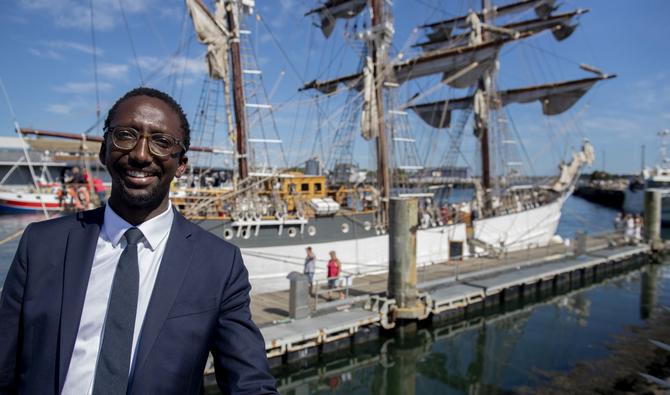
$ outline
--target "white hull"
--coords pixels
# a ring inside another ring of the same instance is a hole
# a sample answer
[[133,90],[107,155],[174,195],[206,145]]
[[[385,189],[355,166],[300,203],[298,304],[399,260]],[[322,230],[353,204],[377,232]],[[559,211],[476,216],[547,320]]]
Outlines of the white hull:
[[[243,248],[242,253],[246,266],[249,271],[253,294],[287,289],[289,285],[286,275],[292,271],[302,272],[306,246],[311,246],[317,258],[317,279],[325,279],[325,270],[329,251],[336,251],[345,273],[366,274],[386,271],[388,267],[388,235],[380,235],[375,237],[324,243],[256,248]],[[548,244],[556,232],[565,196],[549,204],[516,213],[474,221],[474,238],[491,245],[504,248],[508,251]],[[463,255],[469,255],[465,224],[458,224],[419,230],[417,234],[417,265],[441,263],[449,260],[449,241],[463,242]],[[485,252],[477,249],[477,253]]]

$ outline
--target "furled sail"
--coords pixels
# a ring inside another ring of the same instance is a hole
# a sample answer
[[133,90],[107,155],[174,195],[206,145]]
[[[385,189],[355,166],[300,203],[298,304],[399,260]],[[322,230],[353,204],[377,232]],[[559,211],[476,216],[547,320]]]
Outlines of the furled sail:
[[[555,0],[525,0],[515,3],[493,8],[489,14],[497,17],[523,12],[534,7],[537,15],[541,18],[547,17],[555,8],[554,6]],[[427,35],[432,40],[447,40],[451,35],[453,29],[464,29],[470,27],[467,15],[459,17],[432,23],[420,26],[422,28],[432,30]],[[480,19],[483,19],[483,14],[477,14]]]
[[328,0],[323,6],[309,11],[304,15],[318,14],[321,21],[321,29],[325,37],[328,38],[334,29],[337,19],[349,19],[359,14],[364,9],[367,4],[367,0]]
[[375,82],[373,72],[373,68],[374,66],[372,58],[368,56],[366,60],[366,65],[363,72],[363,107],[361,115],[361,134],[366,140],[370,140],[378,136],[379,115],[375,91]]
[[[547,84],[508,90],[498,92],[498,97],[502,106],[514,103],[527,103],[535,101],[540,101],[544,115],[557,115],[566,111],[574,105],[596,82],[616,77],[616,75],[609,75],[605,74],[597,77]],[[450,111],[465,109],[476,103],[474,95],[451,100],[445,100],[409,106],[423,121],[435,128],[444,128],[449,127],[451,116]]]
[[212,15],[205,5],[199,0],[186,0],[186,4],[193,21],[194,27],[200,42],[207,45],[207,50],[206,59],[209,76],[214,79],[226,80],[228,73],[228,39],[229,33],[225,26],[225,9],[221,2],[216,2],[216,8],[215,15]]
[[[471,85],[482,75],[486,68],[478,65],[490,65],[497,57],[500,47],[507,42],[513,40],[512,37],[466,47],[435,51],[423,54],[403,62],[393,64],[385,80],[401,84],[413,79],[435,74],[442,73],[450,86],[462,88]],[[350,88],[362,89],[363,72],[361,72],[331,80],[323,81],[312,81],[303,86],[300,91],[315,89],[323,93],[328,94],[335,92],[338,85],[342,84]],[[477,66],[462,74],[462,70],[473,64]],[[449,78],[457,75],[457,78]]]
[[[536,34],[549,29],[558,41],[563,40],[570,36],[577,26],[571,19],[577,16],[585,13],[590,10],[580,9],[572,12],[524,21],[520,22],[512,23],[501,26],[504,29],[521,33],[527,33]],[[451,48],[468,45],[470,40],[470,33],[461,34],[449,37],[439,36],[435,38],[431,38],[427,41],[414,45],[420,47],[425,51],[430,51],[442,48]],[[493,32],[489,34],[499,35],[501,33]]]

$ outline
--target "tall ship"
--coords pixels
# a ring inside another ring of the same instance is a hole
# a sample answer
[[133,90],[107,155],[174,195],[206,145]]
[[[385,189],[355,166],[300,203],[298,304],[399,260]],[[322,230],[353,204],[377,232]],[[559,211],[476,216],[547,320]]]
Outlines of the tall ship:
[[[388,263],[388,204],[391,197],[414,196],[420,199],[421,225],[417,232],[417,264],[423,265],[487,254],[494,254],[548,244],[556,232],[563,204],[573,191],[580,169],[594,160],[593,147],[587,142],[558,168],[558,174],[543,184],[527,184],[513,163],[495,166],[505,160],[499,145],[508,143],[510,133],[506,128],[505,106],[515,103],[540,103],[543,115],[554,116],[569,110],[594,84],[615,76],[583,64],[581,69],[592,74],[584,78],[502,90],[497,85],[500,52],[505,46],[548,32],[557,40],[567,39],[578,25],[573,20],[588,11],[583,9],[560,14],[552,0],[527,0],[496,7],[484,0],[480,10],[446,20],[439,20],[417,27],[424,38],[405,53],[392,53],[395,28],[390,0],[326,0],[305,13],[329,40],[340,22],[355,27],[344,34],[358,50],[357,70],[345,75],[306,83],[297,89],[312,100],[342,100],[341,110],[327,116],[331,124],[336,124],[324,166],[315,158],[291,169],[272,166],[261,148],[281,144],[278,133],[257,135],[262,121],[273,118],[273,106],[264,100],[264,89],[252,81],[262,74],[252,56],[243,51],[250,40],[245,21],[253,11],[254,1],[217,0],[212,11],[199,0],[186,0],[199,40],[206,45],[209,76],[220,84],[225,100],[225,114],[236,171],[229,188],[200,188],[174,193],[173,202],[183,214],[214,234],[240,247],[256,292],[287,288],[286,274],[301,269],[308,245],[324,263],[329,251],[336,251],[346,273],[360,274],[384,271]],[[443,164],[454,166],[468,125],[478,142],[479,176],[472,181],[473,198],[455,204],[435,197],[435,189],[424,183],[426,165],[416,147],[410,123],[424,122],[433,128],[449,130],[441,138],[450,140]],[[354,140],[361,139],[371,147],[376,168],[369,172],[361,171],[353,164]],[[412,81],[437,78],[436,87],[421,91],[410,100],[403,103],[398,90]],[[428,100],[443,85],[467,91],[467,96]],[[514,23],[497,23],[514,14]],[[194,124],[207,125],[204,115]],[[532,18],[519,19],[533,12]]]
[[[299,159],[288,158],[275,116],[281,110],[270,103],[277,86],[267,90],[250,26],[266,23],[254,10],[254,0],[215,0],[211,8],[201,0],[185,0],[197,38],[206,48],[207,79],[203,82],[198,108],[191,117],[192,131],[189,161],[198,171],[176,181],[171,192],[172,203],[182,214],[213,234],[240,247],[255,293],[288,288],[287,273],[302,271],[306,248],[311,246],[317,258],[317,277],[324,277],[328,253],[335,250],[345,273],[356,275],[387,271],[388,263],[389,201],[396,197],[414,197],[420,200],[420,225],[417,231],[417,265],[428,265],[546,245],[554,238],[564,202],[572,193],[581,168],[594,161],[594,149],[586,140],[557,164],[557,173],[546,178],[530,177],[521,169],[525,150],[507,110],[510,105],[539,103],[543,116],[558,116],[573,107],[595,84],[615,76],[582,63],[583,78],[503,89],[498,79],[503,49],[545,35],[562,42],[577,29],[577,20],[589,10],[559,12],[554,0],[525,0],[498,6],[483,0],[480,8],[450,19],[430,21],[414,29],[411,37],[397,40],[393,4],[390,0],[328,0],[314,3],[305,13],[304,21],[309,21],[325,43],[340,38],[354,55],[346,58],[336,51],[323,64],[338,65],[308,77],[295,90],[300,99],[299,106],[312,106],[316,127],[296,139],[312,145],[314,152]],[[453,184],[467,184],[469,193],[455,201]],[[475,141],[474,160],[465,158],[463,144],[469,140]],[[362,152],[369,152],[365,169],[355,162]],[[351,71],[339,76],[335,69],[347,69]]]

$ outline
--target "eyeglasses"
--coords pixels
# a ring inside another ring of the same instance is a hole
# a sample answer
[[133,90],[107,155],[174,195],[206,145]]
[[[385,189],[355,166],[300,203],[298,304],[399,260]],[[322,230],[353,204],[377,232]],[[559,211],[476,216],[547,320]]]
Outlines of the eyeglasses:
[[121,126],[108,129],[105,134],[110,134],[115,147],[121,150],[129,151],[135,148],[141,137],[146,137],[148,141],[149,151],[154,155],[158,157],[164,157],[178,153],[177,148],[186,151],[184,143],[170,135],[165,133],[151,133],[145,132],[141,133],[135,129],[130,127]]

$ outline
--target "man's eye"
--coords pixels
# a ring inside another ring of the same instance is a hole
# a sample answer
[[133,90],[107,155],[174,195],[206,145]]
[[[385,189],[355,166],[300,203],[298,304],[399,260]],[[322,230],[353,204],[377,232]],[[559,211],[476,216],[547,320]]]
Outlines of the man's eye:
[[162,148],[170,148],[173,144],[172,140],[167,136],[153,134],[151,138],[152,143]]
[[133,140],[137,138],[136,134],[132,131],[123,129],[119,130],[115,130],[115,135],[118,140]]

